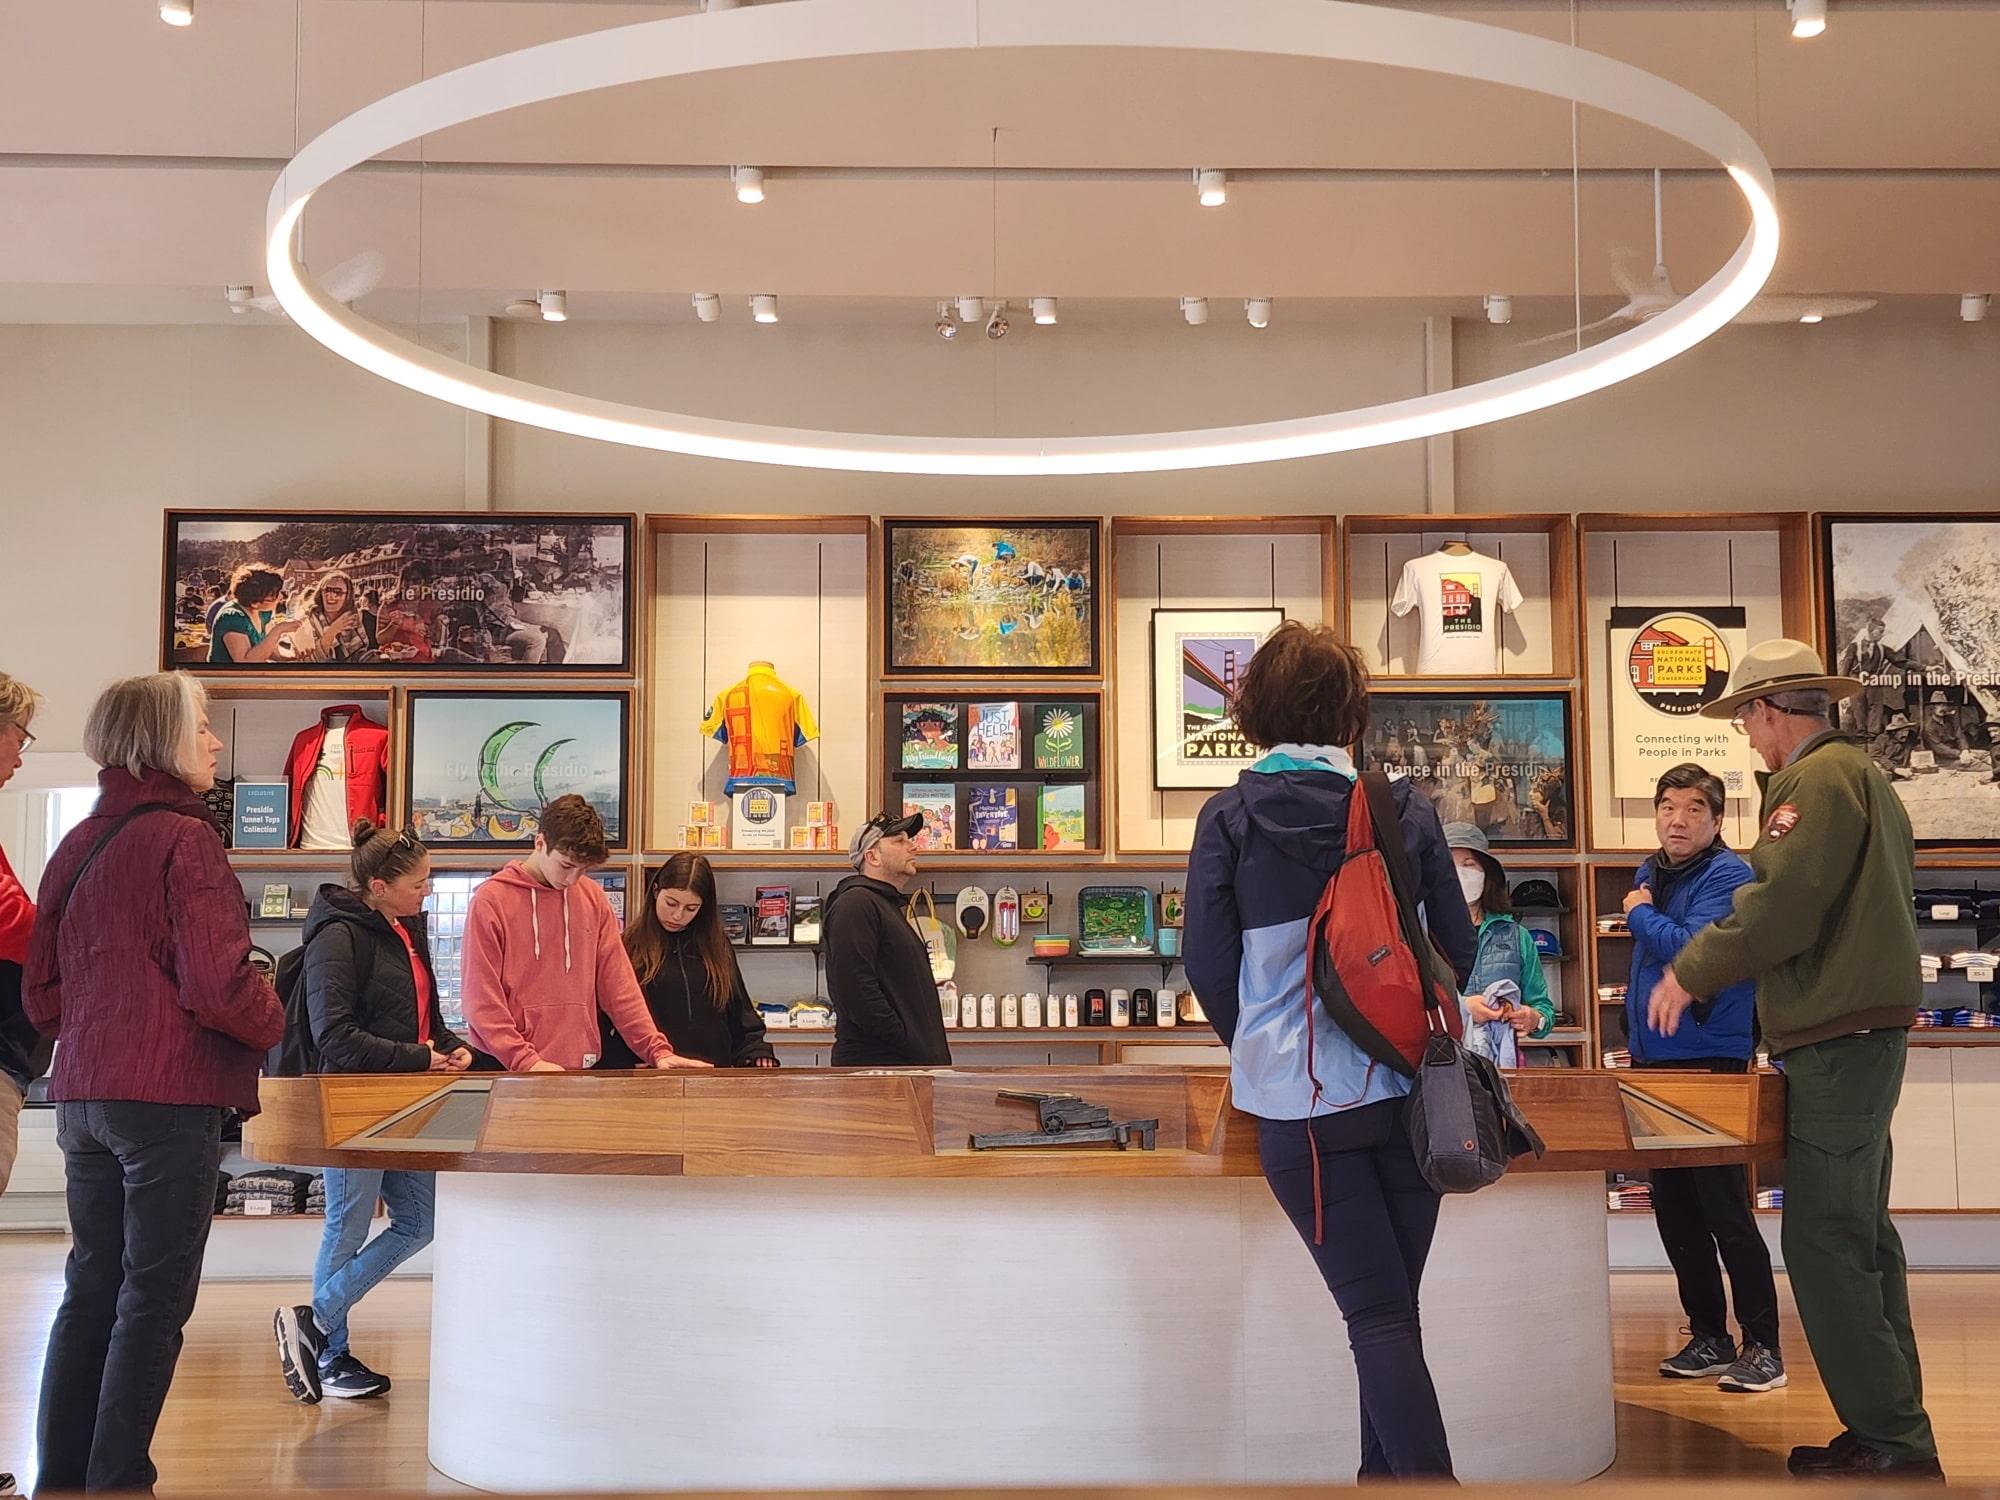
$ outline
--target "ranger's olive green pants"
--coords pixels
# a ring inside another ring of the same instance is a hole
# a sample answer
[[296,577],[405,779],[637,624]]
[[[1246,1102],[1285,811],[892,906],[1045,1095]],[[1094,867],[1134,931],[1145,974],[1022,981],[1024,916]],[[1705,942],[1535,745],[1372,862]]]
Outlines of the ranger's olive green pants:
[[1892,1028],[1794,1048],[1783,1055],[1788,1117],[1782,1247],[1802,1327],[1832,1404],[1845,1427],[1874,1448],[1898,1458],[1934,1458],[1936,1446],[1923,1402],[1918,1351],[1911,1324],[1904,1248],[1888,1213],[1892,1160],[1890,1127],[1904,1077],[1908,1032]]

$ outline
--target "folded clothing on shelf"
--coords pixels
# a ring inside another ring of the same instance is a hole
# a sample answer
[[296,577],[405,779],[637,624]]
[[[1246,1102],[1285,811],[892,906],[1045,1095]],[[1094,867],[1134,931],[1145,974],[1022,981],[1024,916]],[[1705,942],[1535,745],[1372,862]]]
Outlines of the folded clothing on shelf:
[[234,1215],[249,1214],[251,1204],[268,1204],[269,1208],[260,1208],[256,1212],[273,1216],[296,1215],[305,1212],[308,1190],[315,1179],[312,1174],[281,1168],[261,1168],[230,1179],[225,1195],[224,1213]]
[[1615,1069],[1630,1069],[1632,1065],[1632,1056],[1629,1049],[1610,1049],[1603,1052],[1603,1067]]
[[[1992,968],[2000,967],[2000,953],[1976,950],[1964,949],[1953,952],[1949,957],[1948,963],[1953,969]],[[1932,955],[1925,955],[1926,959]]]
[[1984,904],[1992,905],[1993,893],[1962,887],[1930,887],[1917,889],[1913,895],[1913,904],[1918,917],[1923,920],[1943,922],[1971,922],[1977,920]]
[[1601,935],[1619,935],[1629,932],[1629,925],[1625,916],[1621,915],[1600,916],[1596,922],[1596,930]]
[[1759,1190],[1756,1195],[1756,1207],[1760,1209],[1782,1209],[1784,1202],[1784,1191],[1782,1187],[1772,1187]]

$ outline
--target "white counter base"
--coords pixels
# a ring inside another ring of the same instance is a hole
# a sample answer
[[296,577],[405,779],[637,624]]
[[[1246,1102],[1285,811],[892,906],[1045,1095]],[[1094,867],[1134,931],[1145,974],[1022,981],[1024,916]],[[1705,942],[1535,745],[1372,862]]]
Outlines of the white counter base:
[[[1357,1393],[1342,1322],[1306,1250],[1260,1180],[1085,1181],[683,1179],[441,1173],[430,1395],[430,1459],[446,1476],[483,1489],[515,1491],[1351,1481],[1358,1462]],[[1425,1336],[1461,1479],[1579,1482],[1608,1468],[1616,1451],[1602,1174],[1520,1175],[1476,1196],[1446,1200],[1424,1290]],[[1496,1270],[1535,1270],[1533,1292],[1495,1286]],[[1539,1403],[1534,1421],[1518,1418],[1523,1394]]]

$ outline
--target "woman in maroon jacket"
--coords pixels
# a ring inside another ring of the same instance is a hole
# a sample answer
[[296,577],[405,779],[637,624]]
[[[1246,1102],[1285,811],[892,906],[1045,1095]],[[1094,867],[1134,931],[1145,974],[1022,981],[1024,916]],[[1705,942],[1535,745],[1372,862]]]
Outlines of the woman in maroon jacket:
[[199,794],[213,786],[219,741],[209,731],[205,692],[185,673],[125,679],[99,697],[84,728],[84,749],[102,768],[96,810],[63,841],[43,873],[41,910],[25,966],[23,1003],[29,1019],[59,1042],[51,1080],[73,1238],[64,1296],[50,1336],[38,1413],[39,1490],[150,1490],[156,1478],[150,1446],[193,1306],[214,1205],[223,1110],[255,1114],[260,1061],[283,1034],[283,1011],[271,986],[249,963],[250,937],[242,891]]

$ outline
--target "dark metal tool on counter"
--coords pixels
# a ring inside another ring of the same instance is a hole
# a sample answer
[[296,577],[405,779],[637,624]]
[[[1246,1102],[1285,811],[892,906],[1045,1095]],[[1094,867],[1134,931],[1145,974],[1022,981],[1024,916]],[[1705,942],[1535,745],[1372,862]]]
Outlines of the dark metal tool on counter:
[[1159,1122],[1157,1118],[1113,1123],[1110,1110],[1070,1094],[1012,1090],[1001,1090],[996,1096],[999,1100],[1030,1103],[1037,1109],[1039,1127],[1035,1130],[970,1135],[971,1149],[978,1150],[1044,1146],[1069,1146],[1096,1143],[1108,1143],[1123,1151],[1135,1137],[1141,1150],[1154,1150]]

